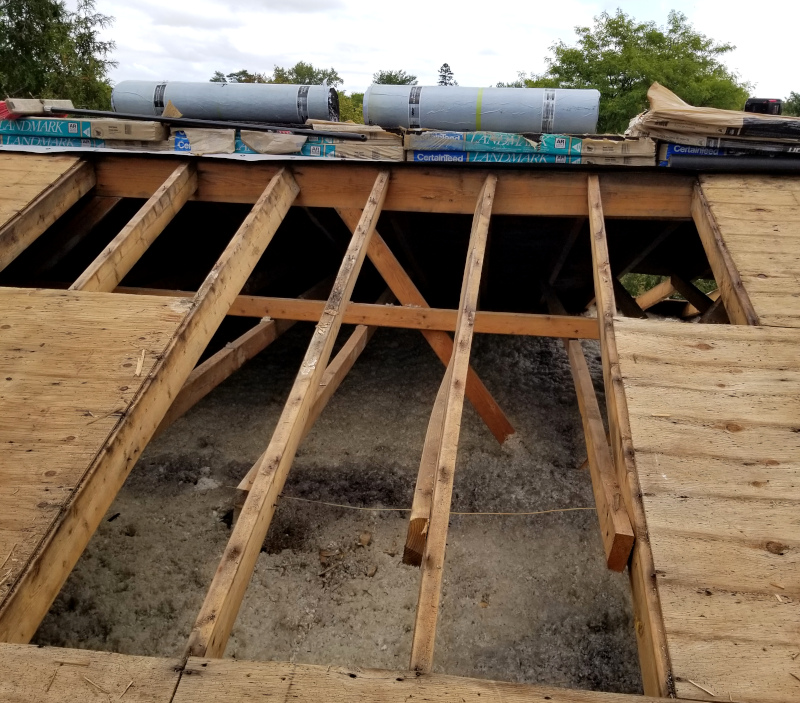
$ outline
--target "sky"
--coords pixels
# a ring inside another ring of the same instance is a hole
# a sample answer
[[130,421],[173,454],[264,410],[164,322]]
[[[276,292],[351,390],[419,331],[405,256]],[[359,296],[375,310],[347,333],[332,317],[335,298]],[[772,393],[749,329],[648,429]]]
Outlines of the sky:
[[727,55],[726,64],[754,86],[755,96],[784,98],[792,91],[800,92],[800,75],[795,44],[800,18],[800,1],[776,0],[765,4],[763,14],[747,4],[740,10],[729,0],[651,2],[643,1],[562,0],[545,4],[507,0],[446,2],[431,0],[415,6],[363,0],[168,0],[97,0],[97,10],[116,19],[102,37],[117,42],[113,57],[119,64],[110,74],[115,82],[130,79],[207,81],[217,69],[226,73],[242,69],[270,73],[275,65],[289,67],[302,60],[319,67],[335,68],[344,80],[343,90],[364,91],[377,69],[401,69],[418,76],[420,85],[435,84],[439,67],[447,61],[461,86],[489,86],[515,79],[518,71],[542,72],[549,47],[558,40],[575,43],[574,26],[591,24],[593,17],[605,10],[613,13],[618,7],[639,20],[652,20],[663,25],[671,8],[684,12],[697,30],[721,42],[734,43],[738,49]]

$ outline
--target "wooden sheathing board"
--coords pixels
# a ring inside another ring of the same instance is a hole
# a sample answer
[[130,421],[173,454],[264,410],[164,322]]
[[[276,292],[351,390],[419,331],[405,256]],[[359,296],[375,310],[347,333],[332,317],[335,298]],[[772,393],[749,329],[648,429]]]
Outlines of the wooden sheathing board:
[[[699,180],[701,191],[732,264],[734,277],[738,274],[757,318],[756,323],[767,326],[800,327],[800,177],[787,175],[775,176],[743,175],[702,175]],[[727,270],[719,280],[724,298],[730,289],[725,286],[731,273]],[[704,243],[713,267],[716,247],[710,251],[706,235]]]
[[182,661],[174,659],[133,656],[106,652],[6,644],[0,644],[0,699],[5,703],[64,703],[120,701],[124,703],[170,703],[181,675]]
[[43,156],[24,154],[0,154],[0,258],[0,271],[4,268],[95,185],[95,175],[93,166],[77,157],[67,156]]
[[0,173],[2,173],[2,185],[0,185],[0,228],[21,211],[72,167],[80,161],[79,157],[71,156],[44,156],[29,154],[0,153]]
[[78,701],[119,701],[123,703],[238,703],[245,701],[291,701],[295,703],[404,703],[413,702],[461,703],[656,703],[657,699],[632,695],[605,693],[439,675],[422,675],[402,670],[382,670],[294,664],[287,662],[255,662],[220,659],[190,658],[186,661],[84,650],[0,644],[0,699],[5,703],[74,703]]
[[680,698],[784,703],[800,700],[800,574],[800,330],[763,327],[697,325],[616,318],[614,326],[638,472],[676,692]]
[[0,425],[0,605],[37,550],[97,455],[156,364],[192,303],[192,299],[46,290],[0,288]]

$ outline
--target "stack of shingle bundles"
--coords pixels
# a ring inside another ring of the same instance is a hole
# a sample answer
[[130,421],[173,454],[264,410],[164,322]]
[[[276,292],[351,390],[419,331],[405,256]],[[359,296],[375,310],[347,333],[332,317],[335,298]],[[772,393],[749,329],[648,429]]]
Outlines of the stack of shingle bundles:
[[627,139],[611,135],[607,136],[582,137],[573,135],[553,134],[526,135],[500,132],[463,132],[414,130],[406,133],[404,140],[407,161],[430,163],[455,163],[464,162],[509,163],[594,164],[628,166],[652,166],[655,162],[655,144],[652,140],[635,138]]
[[80,147],[102,148],[118,142],[162,142],[167,139],[168,129],[158,122],[115,119],[75,119],[52,117],[26,117],[12,120],[0,120],[0,143],[4,145],[19,146]]
[[674,166],[704,163],[713,166],[716,159],[723,158],[718,164],[734,163],[778,165],[800,165],[795,159],[800,153],[800,118],[759,114],[712,108],[693,107],[659,84],[655,82],[648,91],[650,110],[637,116],[631,122],[626,135],[637,137],[648,137],[662,142],[659,148],[659,165]]

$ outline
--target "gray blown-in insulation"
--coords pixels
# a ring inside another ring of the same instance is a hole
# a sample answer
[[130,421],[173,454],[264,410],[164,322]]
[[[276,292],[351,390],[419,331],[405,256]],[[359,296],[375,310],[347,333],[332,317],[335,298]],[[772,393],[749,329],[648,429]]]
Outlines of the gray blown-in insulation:
[[112,90],[112,109],[118,112],[160,116],[169,100],[186,118],[292,124],[303,124],[308,118],[324,120],[339,121],[338,95],[336,90],[326,85],[307,86],[283,84],[261,84],[169,81],[163,82],[129,80],[118,83]]
[[407,86],[373,84],[366,91],[363,102],[364,124],[378,125],[384,128],[425,128],[460,131],[491,131],[521,133],[554,133],[575,134],[594,133],[597,125],[600,93],[596,90],[516,88],[474,88],[454,86]]

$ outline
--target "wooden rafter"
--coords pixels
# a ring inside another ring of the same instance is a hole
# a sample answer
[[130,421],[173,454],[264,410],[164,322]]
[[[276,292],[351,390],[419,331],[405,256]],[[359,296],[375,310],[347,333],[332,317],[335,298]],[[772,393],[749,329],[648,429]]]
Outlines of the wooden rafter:
[[427,674],[432,668],[440,599],[455,468],[469,359],[473,335],[474,315],[477,305],[483,262],[497,180],[494,175],[489,175],[479,196],[475,209],[459,306],[459,318],[455,334],[454,350],[448,368],[448,384],[444,401],[441,435],[426,543],[423,557],[419,600],[417,608],[411,654],[410,669]]
[[84,240],[100,222],[116,208],[122,200],[121,198],[95,196],[73,216],[70,216],[70,221],[66,224],[65,231],[60,239],[51,255],[41,261],[36,269],[35,275],[41,276],[49,272]]
[[548,280],[549,285],[554,285],[568,257],[571,252],[579,234],[583,228],[586,219],[581,217],[576,219],[572,226],[569,230],[562,246],[550,269]]
[[618,278],[614,277],[612,283],[614,290],[616,303],[620,311],[627,317],[631,317],[643,319],[647,319],[647,316],[627,290]]
[[449,365],[437,393],[427,430],[412,504],[403,556],[403,563],[415,566],[421,566],[428,531],[438,460],[441,447],[445,404],[450,383],[450,367]]
[[[162,432],[204,397],[247,362],[262,351],[280,336],[294,325],[294,321],[284,320],[265,319],[224,347],[193,369],[189,377],[164,418],[157,429],[156,436]],[[319,295],[326,295],[330,288],[330,281],[324,281],[303,294],[303,298],[315,298]]]
[[120,282],[169,223],[195,191],[197,187],[197,179],[194,164],[190,162],[184,162],[177,166],[170,176],[149,199],[131,220],[97,257],[69,289],[112,292]]
[[[592,379],[581,343],[576,340],[562,339],[569,361],[581,415],[587,451],[587,458],[600,528],[608,568],[615,571],[624,571],[634,542],[634,533],[622,497],[618,481],[615,474],[614,465]],[[560,301],[550,287],[545,287],[545,292],[551,312],[559,313],[565,311]]]
[[[491,311],[478,311],[475,315],[475,329],[477,333],[593,339],[598,339],[596,319],[577,316],[495,312]],[[450,309],[359,303],[348,302],[343,312],[343,324],[359,324],[431,331],[455,331],[458,311]],[[239,295],[230,311],[229,315],[259,318],[267,316],[276,319],[317,322],[324,308],[324,301]],[[117,287],[118,292],[152,295],[191,296],[189,292],[144,288]]]
[[[392,186],[385,207],[386,211],[407,211],[472,214],[474,203],[489,170],[461,169],[455,179],[452,169],[397,164],[391,166]],[[586,177],[583,173],[515,171],[507,170],[498,174],[500,184],[494,208],[496,215],[517,215],[587,217]],[[693,177],[674,174],[637,172],[604,174],[604,199],[607,216],[649,219],[689,219]],[[385,164],[339,163],[327,161],[323,163],[305,162],[293,172],[302,191],[295,205],[310,207],[361,208],[376,177]],[[200,159],[197,164],[199,183],[194,199],[203,201],[251,203],[256,200],[263,184],[280,166],[273,162],[249,162],[245,170],[240,164],[217,159]],[[141,157],[129,155],[105,156],[97,160],[98,195],[149,198],[174,169],[174,158]]]
[[0,228],[0,272],[4,269],[84,195],[94,187],[96,182],[95,171],[92,165],[84,161],[78,161],[36,197],[25,207]]
[[[414,284],[377,231],[370,244],[368,255],[371,261],[401,304],[421,308],[429,308],[427,302]],[[515,430],[501,409],[473,369],[470,366],[466,382],[467,386],[466,395],[498,442],[503,443]],[[452,338],[445,332],[426,330],[423,335],[444,365],[448,365],[452,355],[453,345]],[[346,224],[352,229],[358,217],[358,211],[337,210]]]
[[[328,365],[321,380],[303,432],[302,440],[310,431],[325,407],[345,378],[366,346],[368,342],[377,330],[375,326],[358,325],[337,354]],[[239,484],[238,490],[248,492],[252,486],[262,455],[256,462]],[[381,296],[381,300],[389,300],[392,296],[388,291]]]
[[638,475],[636,471],[629,419],[614,331],[614,319],[616,307],[606,236],[603,203],[598,175],[589,175],[588,180],[588,196],[594,283],[597,302],[603,372],[609,423],[611,448],[618,480],[629,517],[634,529],[635,539],[630,566],[630,574],[637,625],[636,631],[645,693],[666,697],[674,694],[670,664],[651,548],[649,543]]
[[215,575],[190,637],[188,651],[190,655],[222,656],[226,645],[287,475],[302,437],[308,416],[342,321],[342,306],[349,300],[387,194],[389,179],[389,171],[380,171],[342,263],[324,312],[318,324],[268,448],[259,464],[256,476]]
[[714,300],[700,290],[690,281],[678,275],[673,274],[671,277],[672,284],[679,293],[701,313],[706,312],[713,304]]
[[675,288],[669,278],[666,279],[640,295],[636,297],[636,302],[640,309],[646,310],[667,298],[675,292]]
[[621,277],[633,271],[679,227],[681,223],[673,222],[665,226],[659,234],[643,248],[632,255],[630,259],[622,267],[617,273],[617,277]]
[[26,569],[7,596],[0,611],[0,641],[27,642],[32,636],[129,473],[228,310],[281,223],[298,192],[297,185],[287,170],[283,169],[275,175],[202,284],[161,357],[129,407],[122,422],[118,423],[52,526],[30,567]]
[[759,325],[759,318],[754,308],[737,267],[725,243],[715,218],[709,206],[699,182],[694,189],[691,205],[691,212],[715,278],[718,283],[730,321],[735,324]]

